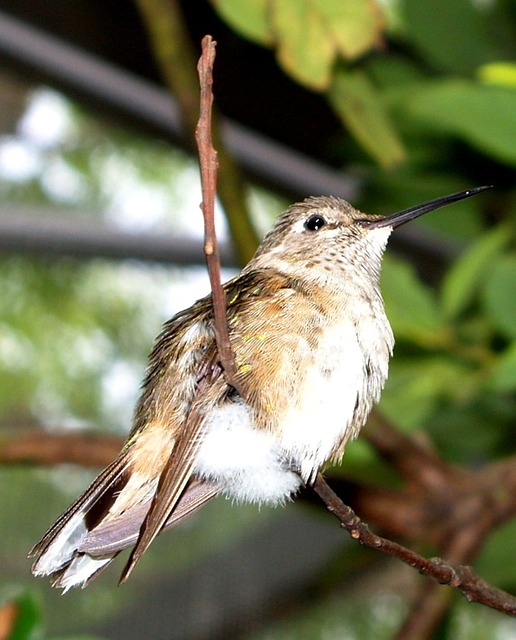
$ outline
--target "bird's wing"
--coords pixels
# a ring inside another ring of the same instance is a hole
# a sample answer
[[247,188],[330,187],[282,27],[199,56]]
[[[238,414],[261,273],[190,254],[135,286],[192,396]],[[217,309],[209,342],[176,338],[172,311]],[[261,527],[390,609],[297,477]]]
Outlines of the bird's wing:
[[[210,402],[223,394],[227,387],[221,372],[218,368],[218,373],[200,379],[183,428],[177,437],[173,452],[169,457],[160,476],[157,488],[139,533],[137,542],[123,571],[120,581],[121,584],[127,579],[137,563],[154,539],[160,532],[166,523],[172,521],[171,516],[178,505],[187,485],[190,481],[198,449],[202,440],[202,428],[205,416],[204,407],[210,406]],[[184,519],[185,515],[179,514],[177,519]],[[211,494],[201,501],[203,505]]]
[[[201,409],[203,398],[209,399],[212,390],[223,393],[226,388],[216,361],[216,346],[210,332],[199,335],[194,348],[190,349],[188,340],[180,340],[195,321],[202,322],[205,307],[201,305],[191,317],[183,315],[170,330],[160,337],[151,358],[150,372],[140,401],[136,425],[121,453],[55,523],[30,552],[36,558],[31,571],[36,575],[52,576],[53,584],[66,590],[75,586],[84,586],[112,561],[121,549],[138,541],[132,559],[133,565],[164,525],[172,526],[205,503],[215,492],[211,486],[182,497],[190,480],[196,451],[202,436],[203,413]],[[190,375],[194,388],[189,388],[182,378],[171,374],[180,361],[183,365],[185,376]],[[88,551],[90,533],[95,536],[95,553]]]
[[33,548],[28,557],[36,557],[31,570],[34,575],[52,575],[53,584],[67,589],[76,584],[83,584],[111,562],[114,556],[106,556],[90,563],[87,570],[82,560],[78,579],[76,582],[78,556],[77,547],[80,542],[87,534],[90,526],[88,516],[92,510],[105,511],[113,501],[115,495],[126,482],[128,459],[127,453],[123,451],[94,481],[86,491],[71,505]]
[[[136,543],[140,533],[140,528],[150,508],[150,500],[136,506],[115,519],[106,522],[102,522],[95,528],[89,532],[78,547],[79,552],[86,553],[94,557],[103,557],[120,551]],[[208,482],[193,477],[188,483],[172,511],[168,516],[161,531],[170,529],[178,525],[202,507],[218,493],[218,487]]]

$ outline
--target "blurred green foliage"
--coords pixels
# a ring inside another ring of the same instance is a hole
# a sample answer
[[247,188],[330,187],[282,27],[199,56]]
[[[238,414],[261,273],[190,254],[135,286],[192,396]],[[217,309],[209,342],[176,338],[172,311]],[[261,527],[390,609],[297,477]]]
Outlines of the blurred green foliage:
[[86,640],[103,640],[99,637],[90,635],[71,635],[49,638],[46,634],[45,629],[43,609],[38,597],[34,592],[26,591],[15,596],[0,602],[0,607],[10,607],[14,614],[13,620],[7,640],[46,640]]
[[[462,188],[492,183],[494,190],[430,215],[413,225],[453,250],[457,258],[424,281],[414,266],[392,253],[385,258],[381,285],[397,344],[380,410],[399,428],[426,431],[444,458],[465,465],[485,464],[515,453],[516,393],[516,81],[516,10],[512,1],[427,0],[374,3],[370,0],[301,2],[213,0],[223,19],[241,34],[276,50],[280,66],[296,80],[323,94],[342,121],[343,133],[330,152],[346,171],[361,178],[365,186],[359,205],[362,210],[386,214]],[[108,261],[50,260],[11,256],[0,259],[0,426],[11,429],[27,423],[57,429],[85,427],[126,432],[147,353],[163,319],[208,290],[204,274],[136,263],[113,264]],[[24,138],[38,159],[37,169],[22,179],[0,174],[0,197],[5,201],[51,206],[54,212],[86,211],[113,224],[132,224],[135,231],[188,228],[199,201],[194,163],[162,143],[138,138],[89,118],[63,102],[68,127],[56,143],[42,147]],[[29,585],[28,566],[17,561],[50,521],[87,482],[88,473],[66,470],[30,473],[19,469],[3,471],[0,529],[4,543],[0,556],[4,580]],[[407,604],[391,593],[381,596],[372,591],[342,607],[348,592],[318,604],[305,615],[257,636],[261,638],[312,637],[387,638],[402,618]],[[166,559],[150,550],[148,570],[134,588],[129,583],[124,598],[138,598],[140,586],[161,572],[196,564],[216,546],[230,545],[256,518],[256,511],[217,504],[222,519],[210,521],[209,535],[195,525],[160,547]],[[124,608],[112,591],[113,572],[108,581],[67,597],[67,607],[48,623],[53,633],[75,629],[76,620],[98,620]],[[502,616],[458,601],[446,622],[442,638],[510,638],[516,631]],[[478,571],[504,589],[516,590],[516,566],[513,553],[516,525],[509,522],[491,535],[478,560]],[[395,482],[367,444],[360,441],[349,446],[340,472],[354,478]],[[254,193],[251,199],[260,216],[278,213],[283,205]],[[37,604],[25,595],[23,617],[37,629],[40,622]],[[46,607],[58,612],[60,597],[42,586]],[[129,202],[141,193],[147,194],[137,210]],[[177,545],[188,550],[178,557]]]

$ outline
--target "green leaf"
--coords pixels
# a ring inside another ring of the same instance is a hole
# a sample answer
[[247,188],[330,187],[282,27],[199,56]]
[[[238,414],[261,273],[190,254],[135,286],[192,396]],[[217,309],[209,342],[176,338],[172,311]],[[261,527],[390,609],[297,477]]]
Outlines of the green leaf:
[[318,8],[309,0],[282,0],[270,3],[271,21],[276,39],[278,60],[287,72],[291,75],[300,83],[318,90],[323,90],[329,85],[332,67],[337,49],[335,42],[328,35],[327,26]]
[[272,0],[268,5],[271,29],[274,35],[278,58],[285,70],[299,82],[315,90],[325,90],[330,84],[333,64],[338,52],[347,60],[353,60],[380,44],[384,25],[383,14],[379,6],[371,0],[294,0]]
[[441,69],[458,73],[470,73],[487,60],[495,60],[503,57],[503,52],[492,38],[485,17],[475,4],[469,0],[417,0],[403,0],[401,4],[405,36],[422,53],[429,63]]
[[510,88],[516,88],[516,64],[508,62],[498,62],[482,65],[478,70],[478,76],[481,81],[487,84],[491,84],[509,87]]
[[483,578],[503,588],[507,584],[509,588],[513,588],[515,583],[514,560],[514,542],[516,538],[516,519],[513,519],[494,531],[489,537],[475,562],[476,569]]
[[221,17],[236,31],[245,37],[257,43],[270,46],[273,40],[268,17],[268,0],[246,0],[243,2],[240,0],[213,0],[213,5]]
[[409,430],[422,427],[432,416],[442,399],[459,390],[462,395],[470,385],[465,383],[469,375],[468,370],[453,360],[442,357],[428,357],[413,359],[400,359],[395,358],[391,361],[389,378],[379,406],[381,412],[385,414],[393,423],[402,428]]
[[448,271],[443,281],[441,295],[443,311],[448,318],[457,317],[466,307],[470,303],[482,284],[493,260],[499,255],[502,248],[506,245],[509,238],[507,227],[500,227],[486,234],[458,259]]
[[390,120],[387,110],[381,96],[376,90],[365,74],[359,70],[347,70],[341,69],[336,73],[328,94],[328,99],[332,107],[348,129],[368,153],[374,157],[383,167],[392,167],[402,162],[405,156],[405,151]]
[[43,631],[41,609],[40,605],[36,597],[31,592],[25,592],[15,598],[13,603],[17,609],[17,616],[13,627],[8,637],[9,640],[40,640],[43,636]]
[[367,70],[369,76],[378,88],[383,91],[387,91],[400,88],[399,87],[404,85],[409,86],[413,83],[418,82],[424,79],[425,75],[414,61],[401,55],[402,54],[394,54],[387,56],[374,56],[367,60],[364,66]]
[[420,281],[411,266],[390,256],[386,256],[383,261],[381,287],[388,317],[396,338],[410,341],[427,348],[441,345],[446,341],[447,331],[438,304],[431,290]]
[[328,30],[328,34],[334,41],[340,53],[347,59],[351,60],[365,53],[372,48],[380,44],[384,19],[381,7],[371,0],[328,0],[313,0]]
[[505,163],[516,165],[516,120],[515,116],[516,90],[503,87],[452,79],[454,80],[431,81],[412,86],[409,91],[400,91],[397,97],[400,114],[411,118],[428,128],[432,128],[435,132],[457,136],[483,152]]
[[504,392],[516,390],[516,343],[512,343],[509,348],[504,351],[499,357],[490,374],[489,383],[493,389],[500,392]]
[[508,337],[514,339],[516,338],[516,255],[509,255],[504,257],[494,264],[485,284],[484,293],[484,302],[487,312],[489,313],[497,328]]
[[375,485],[385,487],[394,485],[399,482],[399,478],[394,470],[379,455],[375,448],[371,445],[363,438],[358,439],[347,443],[344,458],[336,464],[331,466],[331,474],[342,476],[357,482],[363,482],[369,484],[373,481]]

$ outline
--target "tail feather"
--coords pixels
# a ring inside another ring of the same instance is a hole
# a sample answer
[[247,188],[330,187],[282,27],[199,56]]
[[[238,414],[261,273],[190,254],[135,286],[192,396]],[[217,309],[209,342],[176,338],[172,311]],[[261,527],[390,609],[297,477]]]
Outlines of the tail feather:
[[[63,588],[63,593],[74,587],[84,587],[111,563],[120,551],[135,544],[152,502],[152,494],[146,500],[131,507],[118,516],[104,519],[108,506],[113,503],[113,492],[118,495],[124,479],[125,461],[117,458],[58,520],[29,553],[37,558],[31,568],[34,575],[51,577],[53,587]],[[193,478],[189,482],[171,514],[167,518],[162,530],[172,528],[191,515],[217,494],[218,490],[215,485]]]
[[83,588],[111,563],[117,554],[102,559],[94,558],[86,554],[79,553],[75,555],[71,561],[60,570],[52,574],[52,586],[63,589],[63,594],[73,587],[81,586]]
[[[137,542],[141,527],[150,507],[151,499],[146,502],[140,504],[127,511],[118,518],[103,522],[89,532],[81,541],[77,550],[95,557],[102,557],[108,554],[115,553],[133,545]],[[173,510],[169,515],[161,531],[170,529],[181,523],[207,503],[211,499],[217,495],[218,489],[214,484],[194,478],[188,484]]]
[[[78,562],[78,549],[94,523],[90,514],[98,509],[96,516],[97,522],[101,511],[108,509],[107,505],[100,510],[99,506],[112,499],[113,492],[122,482],[127,463],[124,455],[120,456],[98,476],[90,486],[62,515],[30,552],[28,557],[36,557],[32,567],[33,574],[37,576],[51,576],[56,586],[61,586],[66,589],[83,584],[113,559],[114,555],[99,559],[94,559],[89,569],[87,561]],[[77,578],[71,579],[77,572]]]

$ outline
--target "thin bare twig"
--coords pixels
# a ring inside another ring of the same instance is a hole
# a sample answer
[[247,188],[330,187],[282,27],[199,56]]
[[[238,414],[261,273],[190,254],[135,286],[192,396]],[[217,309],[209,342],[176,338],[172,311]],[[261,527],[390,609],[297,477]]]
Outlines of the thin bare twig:
[[215,335],[220,362],[224,371],[226,381],[240,393],[239,385],[237,379],[237,369],[229,338],[226,310],[226,294],[221,282],[220,260],[214,220],[214,212],[217,176],[217,154],[213,146],[211,136],[211,116],[213,101],[212,87],[213,83],[213,70],[216,42],[208,35],[202,39],[202,54],[199,60],[198,69],[201,90],[200,115],[195,135],[199,153],[201,172],[201,181],[203,198],[201,207],[203,214],[205,239],[204,248],[212,293]]
[[366,524],[361,521],[351,508],[346,506],[327,484],[320,472],[314,484],[314,490],[325,503],[328,510],[339,519],[343,527],[347,529],[352,537],[364,545],[400,559],[407,564],[416,568],[419,572],[432,578],[441,584],[451,586],[460,590],[466,597],[470,601],[481,603],[508,614],[516,616],[516,598],[509,594],[489,584],[475,574],[470,566],[455,565],[440,558],[427,559],[402,545],[384,538],[373,533]]

